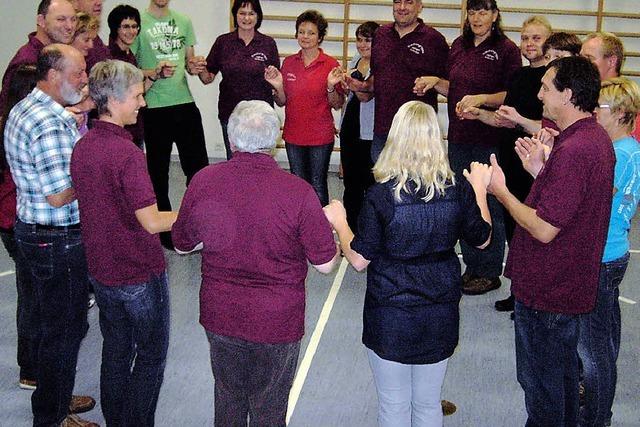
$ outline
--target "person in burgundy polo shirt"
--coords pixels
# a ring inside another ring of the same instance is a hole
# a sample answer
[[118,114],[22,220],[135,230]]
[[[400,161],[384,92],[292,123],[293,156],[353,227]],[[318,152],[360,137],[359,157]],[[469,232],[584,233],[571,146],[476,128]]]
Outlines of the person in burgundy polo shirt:
[[[128,5],[117,5],[109,14],[107,20],[110,32],[109,35],[109,48],[111,58],[127,62],[137,67],[137,61],[135,56],[131,50],[131,46],[137,37],[140,27],[141,20],[139,12],[136,8]],[[133,141],[138,147],[143,148],[144,130],[142,115],[140,113],[135,124],[125,126],[125,129],[131,133],[133,138]],[[145,80],[145,88],[146,90],[154,83],[147,77]]]
[[289,392],[293,381],[302,337],[304,333],[305,283],[309,262],[320,272],[329,274],[339,257],[332,233],[313,188],[303,180],[280,169],[272,156],[280,126],[277,114],[265,101],[240,101],[229,118],[229,136],[234,155],[229,161],[209,166],[197,173],[187,189],[172,234],[176,251],[185,252],[202,248],[202,282],[200,294],[200,323],[204,326],[210,345],[211,362],[215,383],[215,426],[247,426],[247,415],[251,425],[284,426]]
[[[473,161],[488,162],[490,154],[498,152],[501,131],[480,121],[463,119],[461,115],[469,108],[484,106],[494,109],[503,104],[506,94],[507,85],[515,71],[522,67],[521,51],[502,31],[500,12],[495,0],[466,0],[467,12],[462,35],[453,41],[447,63],[448,81],[427,77],[418,81],[417,89],[433,87],[448,98],[449,125],[448,136],[448,146],[450,165],[457,176],[462,176],[462,172]],[[505,243],[505,234],[502,210],[492,195],[489,202],[493,224],[492,242],[486,249],[480,250],[461,241],[461,248],[466,269],[463,275],[463,293],[477,295],[496,289],[501,285],[499,277],[502,273]]]
[[412,100],[422,100],[433,107],[436,111],[438,107],[436,91],[430,88],[420,93],[415,91],[416,79],[422,76],[430,76],[445,77],[446,73],[445,65],[449,48],[443,35],[433,28],[427,25],[418,17],[422,9],[422,0],[398,0],[393,2],[393,23],[383,25],[377,30],[373,39],[370,68],[373,78],[368,79],[361,90],[367,92],[372,90],[376,101],[374,119],[374,133],[371,150],[372,162],[376,161],[385,144],[393,118],[401,105]]
[[9,63],[3,76],[2,83],[2,90],[0,94],[0,105],[5,105],[6,91],[16,69],[23,64],[36,64],[38,55],[43,47],[52,43],[70,44],[72,40],[76,27],[76,15],[72,5],[68,0],[42,0],[39,4],[37,10],[37,30],[28,35],[28,42],[19,49]]
[[308,9],[296,18],[296,38],[301,49],[298,53],[288,56],[283,62],[281,73],[275,66],[268,67],[264,77],[273,85],[275,101],[280,106],[285,105],[285,120],[283,134],[287,156],[292,173],[310,183],[316,192],[323,206],[329,203],[327,178],[329,163],[335,140],[335,124],[331,109],[341,109],[345,99],[342,85],[344,74],[337,61],[326,53],[319,47],[327,33],[328,22],[320,12]]
[[[90,49],[86,58],[87,68],[88,73],[96,63],[102,61],[111,57],[109,48],[104,43],[98,34],[96,34],[93,40],[93,47]],[[71,0],[77,12],[83,12],[93,17],[100,23],[103,0]]]
[[152,426],[159,392],[162,383],[169,338],[169,295],[164,255],[157,233],[170,230],[177,217],[177,212],[159,212],[143,152],[131,142],[131,136],[123,127],[136,122],[139,109],[145,105],[143,72],[124,61],[108,60],[94,65],[89,82],[91,96],[95,101],[99,117],[91,129],[75,146],[72,153],[70,171],[80,211],[82,241],[85,246],[89,273],[100,311],[100,328],[104,339],[103,344],[100,385],[102,410],[107,424],[117,426],[129,425]]
[[[222,77],[218,106],[218,115],[221,125],[227,160],[231,158],[232,153],[227,132],[227,125],[230,114],[238,103],[243,100],[263,100],[273,106],[273,98],[272,87],[264,78],[265,69],[270,66],[279,68],[280,64],[277,46],[274,39],[257,31],[262,23],[263,13],[259,0],[235,0],[231,9],[234,22],[234,31],[219,36],[214,43],[206,59],[199,57],[190,62],[193,74],[197,74],[204,84],[211,84],[219,72]],[[200,60],[202,69],[198,68],[197,60]]]
[[578,422],[579,399],[578,395],[579,369],[577,346],[580,315],[594,310],[599,273],[611,208],[615,158],[611,140],[592,114],[598,103],[600,80],[596,67],[583,57],[566,57],[551,62],[543,78],[539,96],[543,103],[543,116],[555,122],[561,131],[546,162],[542,142],[537,139],[518,139],[517,150],[525,168],[536,178],[525,202],[520,202],[509,190],[505,183],[504,175],[493,154],[491,158],[493,173],[489,189],[517,222],[504,275],[510,278],[515,299],[515,335],[517,378],[524,391],[528,417],[527,426],[576,426]]

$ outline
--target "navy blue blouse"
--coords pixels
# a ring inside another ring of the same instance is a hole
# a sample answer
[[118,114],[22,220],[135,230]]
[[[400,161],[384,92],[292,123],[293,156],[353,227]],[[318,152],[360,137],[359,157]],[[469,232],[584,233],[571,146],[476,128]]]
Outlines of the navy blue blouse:
[[424,194],[402,194],[402,201],[395,201],[393,194],[393,183],[375,184],[368,190],[358,221],[358,231],[350,246],[371,262],[368,267],[364,314],[363,343],[383,359],[409,364],[429,364],[438,362],[451,356],[458,342],[459,313],[458,307],[461,296],[461,266],[454,249],[456,242],[462,238],[474,247],[483,244],[490,234],[491,226],[482,219],[472,188],[464,178],[456,186],[447,188],[445,195],[435,197],[427,203],[420,199]]

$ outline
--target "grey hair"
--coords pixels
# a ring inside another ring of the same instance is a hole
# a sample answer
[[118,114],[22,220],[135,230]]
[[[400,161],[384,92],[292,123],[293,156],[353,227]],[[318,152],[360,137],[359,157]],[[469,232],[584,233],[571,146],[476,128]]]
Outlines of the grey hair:
[[251,101],[241,101],[235,108],[228,121],[228,133],[230,142],[237,151],[252,153],[271,150],[275,147],[276,141],[280,128],[280,120],[274,109],[265,101],[253,100]]
[[108,100],[110,98],[122,101],[130,87],[135,84],[142,83],[144,79],[142,71],[130,64],[126,62],[118,60],[107,60],[95,64],[91,70],[89,78],[89,93],[96,105],[97,109],[98,115],[108,114]]

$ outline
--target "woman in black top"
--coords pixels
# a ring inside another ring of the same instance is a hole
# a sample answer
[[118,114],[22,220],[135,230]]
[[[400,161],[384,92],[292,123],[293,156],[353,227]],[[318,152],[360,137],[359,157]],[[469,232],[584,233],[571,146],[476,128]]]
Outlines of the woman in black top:
[[337,232],[346,258],[357,270],[368,269],[364,314],[363,342],[367,348],[378,392],[380,425],[442,425],[440,392],[448,360],[458,343],[459,303],[461,296],[461,266],[453,247],[461,237],[471,245],[482,248],[489,244],[491,228],[486,196],[487,180],[482,173],[488,166],[473,162],[464,174],[468,182],[455,177],[448,163],[446,146],[443,142],[433,108],[419,101],[411,101],[402,106],[394,118],[387,142],[373,170],[376,183],[367,192],[358,221],[358,230],[355,236],[347,224],[345,211],[341,203],[335,200],[324,209],[328,219]]

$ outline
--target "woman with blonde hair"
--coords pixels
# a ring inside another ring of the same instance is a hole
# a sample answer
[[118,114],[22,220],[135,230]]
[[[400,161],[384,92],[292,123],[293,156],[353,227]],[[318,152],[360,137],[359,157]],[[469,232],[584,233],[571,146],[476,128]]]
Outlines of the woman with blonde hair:
[[607,132],[613,143],[616,159],[611,216],[599,276],[599,281],[595,307],[593,311],[580,317],[580,331],[578,343],[578,352],[582,362],[585,393],[585,403],[580,412],[580,426],[600,426],[611,425],[612,409],[617,379],[616,365],[621,341],[621,315],[619,303],[619,286],[623,279],[629,262],[629,231],[632,218],[636,212],[640,193],[640,144],[631,136],[640,108],[640,89],[635,82],[626,78],[619,77],[603,81],[599,98],[599,104],[595,111],[598,122]]
[[464,173],[466,180],[455,177],[449,165],[446,145],[442,140],[436,114],[432,107],[418,100],[403,104],[394,117],[387,142],[373,170],[376,182],[368,191],[360,213],[356,236],[348,226],[344,206],[334,199],[325,209],[325,214],[337,233],[345,257],[359,272],[368,266],[364,315],[363,342],[366,347],[377,390],[379,403],[378,418],[380,426],[442,426],[440,394],[448,360],[457,345],[461,291],[461,265],[453,248],[460,237],[475,247],[483,248],[490,243],[491,221],[486,199],[487,178],[481,175],[488,166],[473,162]]

